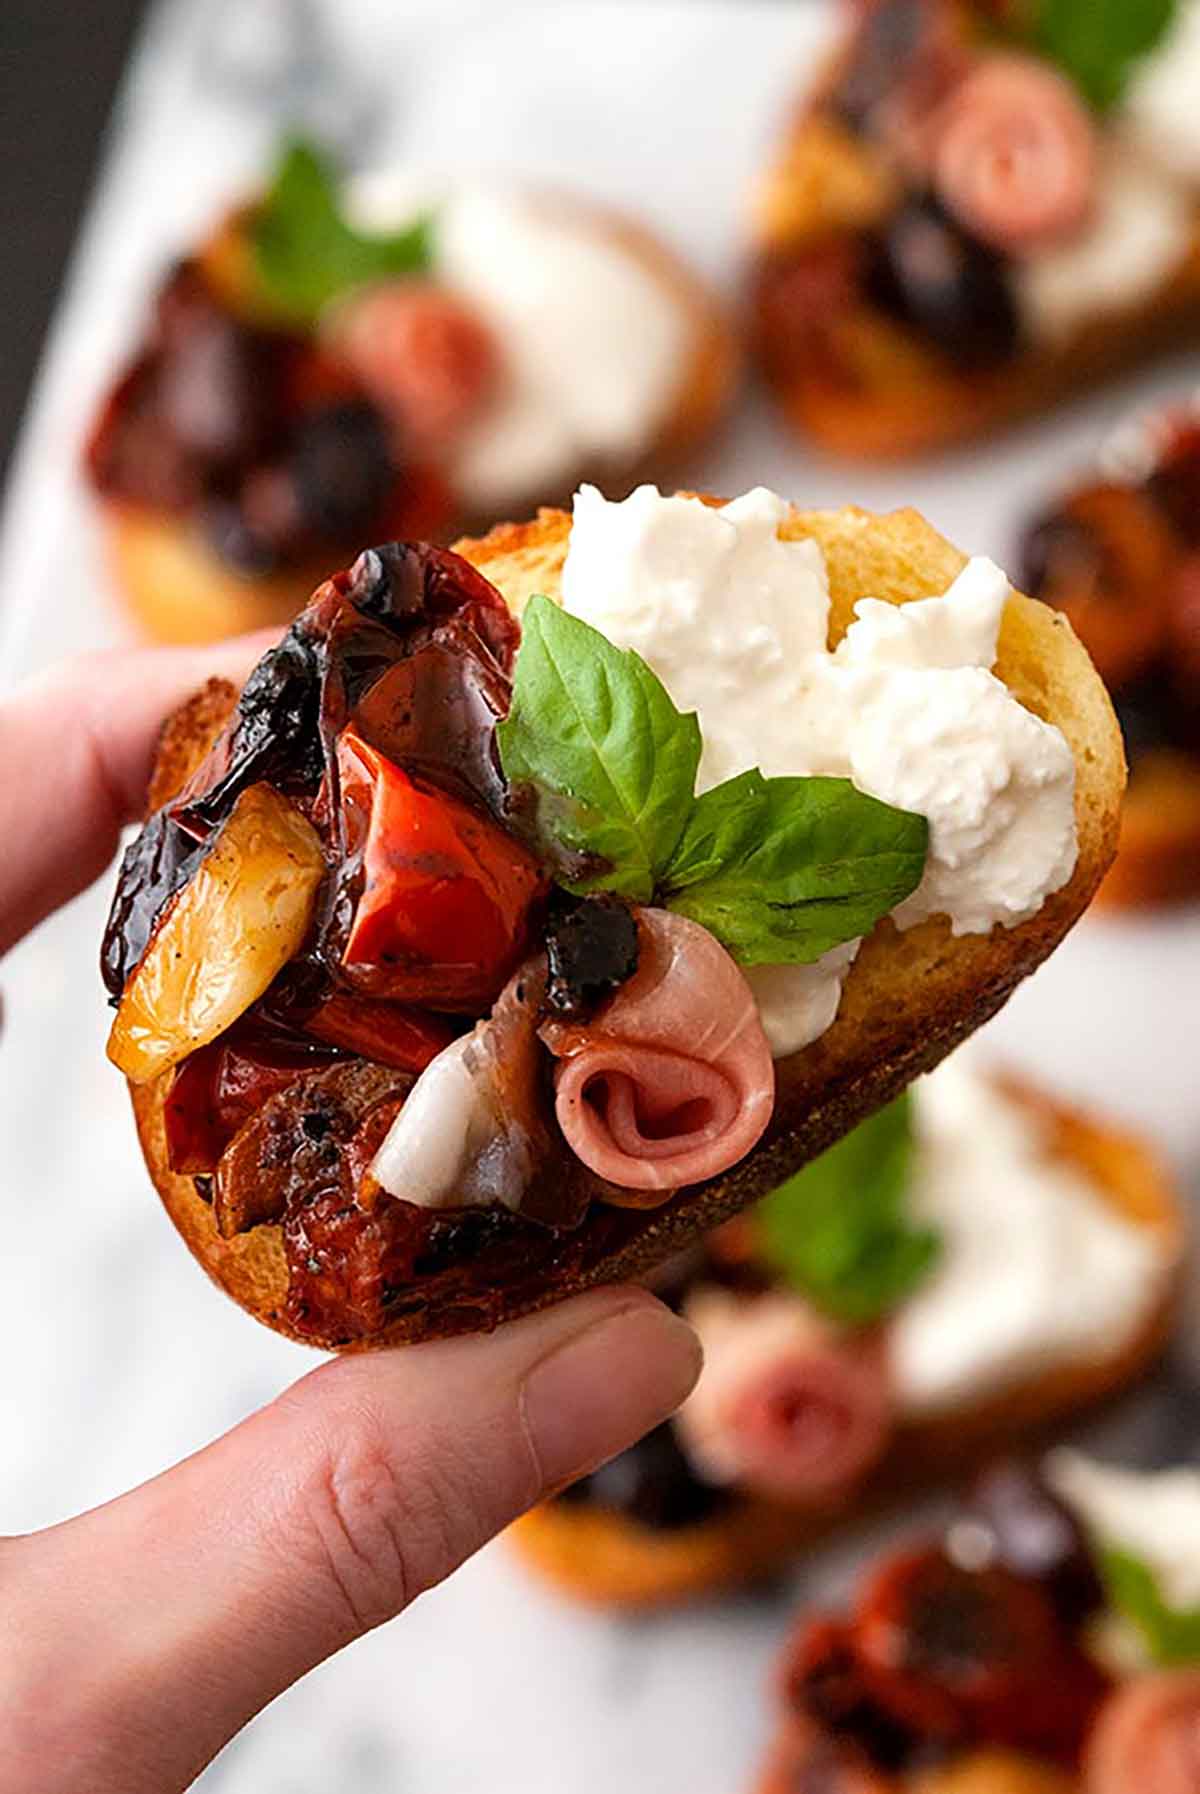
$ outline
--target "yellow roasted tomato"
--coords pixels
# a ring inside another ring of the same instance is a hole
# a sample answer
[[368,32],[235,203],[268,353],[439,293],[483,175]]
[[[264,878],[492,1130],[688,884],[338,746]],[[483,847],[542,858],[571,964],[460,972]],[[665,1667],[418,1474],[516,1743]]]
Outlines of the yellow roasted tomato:
[[265,992],[281,969],[297,953],[308,931],[325,866],[317,833],[295,807],[265,784],[256,784],[242,793],[194,876],[171,901],[121,999],[108,1043],[108,1057],[134,1082],[146,1082],[220,1035]]

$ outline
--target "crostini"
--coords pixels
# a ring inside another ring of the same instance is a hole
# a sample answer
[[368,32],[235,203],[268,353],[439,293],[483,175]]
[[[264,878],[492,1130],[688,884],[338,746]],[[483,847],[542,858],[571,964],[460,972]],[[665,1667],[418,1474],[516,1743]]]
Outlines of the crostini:
[[411,171],[380,171],[343,185],[313,145],[291,141],[260,198],[237,209],[165,277],[142,348],[105,401],[88,443],[87,470],[101,509],[117,585],[142,629],[160,640],[194,642],[291,619],[331,567],[347,563],[365,540],[446,539],[594,478],[625,485],[645,470],[675,467],[715,424],[732,390],[737,357],[733,332],[714,296],[652,233],[589,202],[493,180],[416,180]]
[[443,549],[390,543],[327,582],[241,692],[213,685],[168,724],[144,829],[125,854],[102,954],[116,1013],[108,1053],[129,1079],[148,1169],[180,1232],[215,1279],[268,1325],[323,1347],[378,1345],[485,1327],[603,1281],[637,1276],[764,1194],[932,1066],[1001,1005],[1079,918],[1112,858],[1125,770],[1108,695],[1064,617],[1015,593],[991,562],[967,561],[916,514],[800,513],[761,488],[727,505],[643,487],[618,504],[584,488],[573,507]]
[[1014,1463],[996,1465],[980,1478],[943,1535],[891,1553],[866,1574],[846,1613],[803,1614],[779,1665],[783,1721],[755,1794],[791,1794],[798,1788],[853,1794],[1191,1794],[1200,1776],[1195,1744],[1200,1726],[1200,1474],[1192,1468],[1143,1473],[1113,1468],[1058,1451],[1036,1472]]
[[1076,485],[1027,526],[1018,554],[1025,589],[1067,613],[1110,690],[1123,730],[1132,774],[1122,814],[1119,854],[1099,893],[1098,902],[1116,908],[1164,905],[1200,898],[1200,409],[1193,403],[1165,407],[1137,419],[1113,438],[1102,470]]
[[1142,1141],[1003,1078],[981,1074],[959,1053],[671,1271],[663,1291],[696,1326],[707,1353],[701,1386],[671,1423],[518,1523],[510,1536],[527,1561],[567,1592],[592,1603],[642,1607],[707,1595],[776,1572],[835,1521],[992,1453],[1129,1383],[1157,1353],[1170,1329],[1184,1245],[1183,1204],[1166,1171]]
[[1200,9],[1190,0],[1110,11],[1050,0],[847,0],[840,40],[793,113],[777,156],[755,195],[750,305],[758,359],[787,420],[831,450],[853,457],[896,457],[938,449],[1029,413],[1139,358],[1200,334],[1200,126],[1191,98],[1200,70]]

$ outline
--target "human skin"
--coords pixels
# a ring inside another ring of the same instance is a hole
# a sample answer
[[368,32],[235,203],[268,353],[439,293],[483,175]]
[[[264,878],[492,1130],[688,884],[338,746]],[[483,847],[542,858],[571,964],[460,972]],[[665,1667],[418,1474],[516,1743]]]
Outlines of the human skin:
[[[252,1715],[312,1667],[400,1611],[527,1508],[623,1449],[673,1411],[693,1387],[701,1362],[693,1331],[643,1290],[617,1288],[593,1292],[487,1335],[327,1361],[224,1437],[133,1492],[44,1532],[0,1541],[0,1794],[168,1794],[184,1788]],[[149,650],[72,661],[17,689],[0,708],[0,954],[100,875],[115,855],[122,827],[140,815],[161,718],[212,674],[241,680],[272,638],[268,634],[202,650]]]

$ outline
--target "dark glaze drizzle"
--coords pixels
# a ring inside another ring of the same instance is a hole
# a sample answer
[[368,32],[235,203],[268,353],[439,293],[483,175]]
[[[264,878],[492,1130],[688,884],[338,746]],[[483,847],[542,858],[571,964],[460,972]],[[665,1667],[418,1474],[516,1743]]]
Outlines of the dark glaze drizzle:
[[[329,865],[310,940],[259,1004],[226,1035],[179,1066],[166,1104],[173,1168],[202,1181],[218,1227],[227,1234],[268,1221],[281,1225],[289,1269],[288,1317],[295,1330],[346,1343],[422,1307],[435,1293],[446,1319],[492,1320],[502,1299],[534,1298],[557,1270],[585,1268],[632,1228],[635,1219],[612,1210],[581,1231],[589,1192],[559,1166],[538,1181],[536,1217],[498,1208],[427,1211],[376,1190],[369,1207],[362,1201],[363,1176],[413,1080],[400,1061],[382,1065],[305,1031],[330,1001],[365,1003],[340,965],[345,933],[361,884],[361,840],[349,838],[339,787],[337,740],[348,726],[427,789],[443,791],[508,832],[507,795],[495,744],[496,724],[507,712],[518,627],[495,588],[450,551],[393,543],[363,553],[350,571],[329,581],[248,680],[230,722],[183,793],[149,820],[123,859],[102,949],[104,979],[115,1001],[140,962],[162,915],[247,787],[262,780],[292,798],[318,829]],[[636,931],[622,906],[603,903],[562,956],[563,988],[594,999],[636,965]],[[507,1105],[528,1110],[526,1133],[544,1146],[555,1139],[547,1078],[514,1073],[529,1057],[512,1041],[505,1052]],[[389,1010],[396,1040],[422,1030],[421,1012],[366,998],[359,1038],[385,1038]],[[425,1031],[444,1038],[470,1021],[429,1015]],[[516,1017],[536,1051],[536,1017]],[[542,1185],[559,1197],[546,1205]]]

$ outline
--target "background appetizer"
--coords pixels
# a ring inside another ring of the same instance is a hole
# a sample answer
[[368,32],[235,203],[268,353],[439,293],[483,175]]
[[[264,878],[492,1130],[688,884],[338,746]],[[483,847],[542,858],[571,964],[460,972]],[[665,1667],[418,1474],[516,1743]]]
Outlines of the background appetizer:
[[714,298],[661,242],[629,220],[570,197],[491,179],[447,181],[386,169],[344,187],[314,144],[289,141],[261,197],[235,210],[163,280],[143,345],[106,400],[88,441],[87,471],[103,512],[115,579],[142,628],[162,640],[203,640],[290,618],[329,571],[373,539],[443,539],[549,496],[564,498],[583,476],[624,483],[642,469],[676,464],[714,425],[730,392],[736,358],[729,329]]
[[891,456],[929,450],[1004,422],[1157,348],[1195,337],[1200,326],[1200,120],[1193,100],[1200,73],[1200,7],[1192,0],[1101,6],[1081,0],[848,0],[841,41],[796,109],[779,152],[756,197],[752,306],[760,361],[789,421],[828,447],[853,456]]
[[174,1221],[214,1278],[268,1324],[322,1346],[377,1344],[490,1325],[596,1282],[639,1273],[773,1187],[957,1045],[1053,948],[1085,907],[1111,859],[1124,772],[1118,732],[1103,686],[1062,616],[1016,594],[992,562],[966,561],[915,514],[799,513],[761,488],[725,506],[644,487],[619,504],[586,487],[574,506],[445,550],[391,543],[325,584],[240,694],[214,683],[168,725],[151,790],[151,818],[124,857],[102,957],[116,1012],[108,1053],[130,1081],[147,1163]]
[[1100,901],[1116,906],[1156,905],[1200,896],[1200,409],[1193,403],[1165,407],[1137,420],[1114,438],[1103,471],[1075,485],[1028,525],[1018,558],[1025,589],[1065,612],[1087,647],[1114,700],[1131,766],[1131,780],[1123,809],[1118,860],[1101,888]]
[[758,1794],[792,1794],[797,1787],[874,1794],[1186,1794],[1197,1785],[1196,1740],[1200,1719],[1200,1473],[1191,1467],[1148,1473],[1119,1469],[1059,1450],[1037,1472],[1005,1464],[984,1474],[941,1538],[902,1548],[870,1568],[845,1612],[803,1615],[780,1665],[784,1718]]
[[748,1581],[781,1565],[833,1519],[845,1519],[885,1492],[895,1495],[1128,1383],[1161,1346],[1175,1304],[1184,1233],[1182,1200],[1145,1142],[975,1067],[962,1050],[758,1204],[660,1274],[655,1286],[695,1325],[706,1349],[702,1383],[677,1416],[631,1450],[518,1523],[511,1536],[531,1564],[583,1600],[633,1605],[669,1601]]

